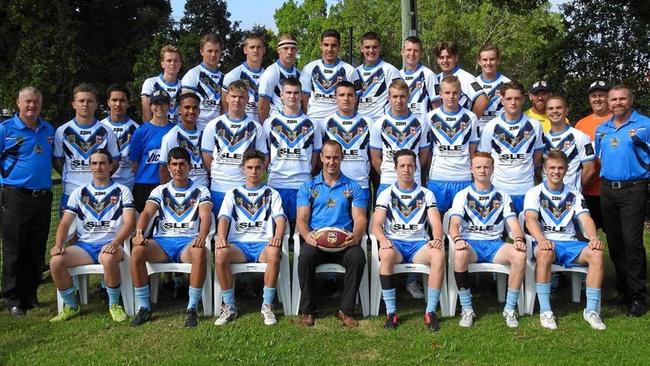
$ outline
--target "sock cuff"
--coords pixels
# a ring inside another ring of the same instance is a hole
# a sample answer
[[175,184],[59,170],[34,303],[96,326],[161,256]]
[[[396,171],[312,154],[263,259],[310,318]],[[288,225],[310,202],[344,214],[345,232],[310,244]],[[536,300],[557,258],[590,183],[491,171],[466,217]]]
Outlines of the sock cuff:
[[58,290],[61,295],[63,296],[73,294],[75,290],[76,290],[74,286],[71,287],[66,289],[60,290]]

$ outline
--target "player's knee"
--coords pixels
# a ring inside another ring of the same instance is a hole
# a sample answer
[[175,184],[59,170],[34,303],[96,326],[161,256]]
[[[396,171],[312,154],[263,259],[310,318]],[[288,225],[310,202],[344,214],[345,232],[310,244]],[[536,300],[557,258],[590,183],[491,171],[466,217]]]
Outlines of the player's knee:
[[103,253],[99,256],[99,262],[103,265],[107,267],[113,267],[117,266],[120,262],[118,253],[111,254]]
[[513,252],[510,259],[511,265],[518,268],[522,268],[525,266],[526,260],[526,254],[525,252],[517,251],[513,251]]
[[454,264],[455,268],[464,268],[467,266],[468,262],[469,254],[467,250],[463,250],[459,251],[456,251],[454,257]]
[[54,271],[59,270],[65,268],[63,255],[59,255],[51,257],[50,262],[50,268]]
[[430,258],[430,267],[432,272],[438,272],[444,270],[445,264],[444,258],[444,254],[442,251],[438,250],[432,250],[432,252]]
[[591,252],[589,256],[589,265],[598,266],[603,266],[604,262],[604,258],[603,251],[601,250],[593,250],[589,251]]
[[388,263],[395,263],[397,255],[394,249],[380,249],[379,252],[380,261]]
[[143,246],[135,246],[132,250],[131,254],[131,258],[132,262],[140,264],[145,262],[146,260],[146,248]]
[[228,248],[219,248],[215,253],[215,261],[216,265],[220,266],[229,265],[230,263],[229,252]]
[[547,267],[551,265],[553,261],[553,251],[547,250],[537,250],[535,254],[536,259],[537,263],[537,266],[542,266]]

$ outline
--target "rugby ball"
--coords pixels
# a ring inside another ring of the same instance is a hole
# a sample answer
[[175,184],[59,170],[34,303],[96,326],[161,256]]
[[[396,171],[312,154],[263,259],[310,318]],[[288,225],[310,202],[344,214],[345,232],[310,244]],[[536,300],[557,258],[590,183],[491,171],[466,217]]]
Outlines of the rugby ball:
[[328,227],[317,230],[313,233],[316,238],[317,244],[317,248],[324,251],[331,252],[338,252],[343,250],[347,247],[342,245],[348,236],[349,236],[349,232],[345,230],[333,227]]

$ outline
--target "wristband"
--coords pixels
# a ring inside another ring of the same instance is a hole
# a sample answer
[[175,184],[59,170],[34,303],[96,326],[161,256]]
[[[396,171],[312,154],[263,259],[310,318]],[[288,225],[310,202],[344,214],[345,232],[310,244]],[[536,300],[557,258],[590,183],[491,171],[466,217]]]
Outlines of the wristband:
[[520,241],[525,242],[525,240],[521,237],[517,237],[513,239],[515,240],[513,241]]

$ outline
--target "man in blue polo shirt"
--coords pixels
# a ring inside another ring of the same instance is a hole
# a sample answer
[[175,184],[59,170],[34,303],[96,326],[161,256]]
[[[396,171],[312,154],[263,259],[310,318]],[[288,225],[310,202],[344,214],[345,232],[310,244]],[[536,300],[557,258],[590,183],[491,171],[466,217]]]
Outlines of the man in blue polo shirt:
[[632,109],[634,98],[631,90],[627,86],[620,85],[610,88],[608,104],[613,116],[597,127],[595,134],[596,153],[602,164],[600,174],[602,179],[601,194],[601,205],[605,231],[610,255],[616,271],[616,284],[620,299],[629,305],[628,316],[640,317],[645,313],[646,285],[646,254],[643,242],[643,232],[647,198],[647,181],[650,176],[650,118]]
[[[315,286],[315,268],[319,263],[340,262],[346,269],[338,317],[346,327],[356,327],[359,323],[353,318],[355,301],[366,262],[366,256],[359,244],[367,225],[366,215],[367,197],[359,185],[341,173],[340,166],[343,155],[341,144],[333,140],[324,141],[320,157],[323,167],[322,173],[301,186],[297,195],[297,229],[301,237],[301,245],[298,260],[298,278],[301,290],[300,308],[301,316],[299,322],[300,326],[313,326],[316,301]],[[315,231],[327,227],[334,227],[344,229],[350,233],[345,242],[347,248],[337,253],[329,253],[319,250],[316,246]]]
[[50,224],[50,216],[52,197],[51,180],[54,128],[48,123],[39,118],[42,105],[42,95],[35,87],[27,86],[20,91],[17,101],[19,113],[0,125],[0,171],[2,182],[0,219],[1,235],[3,247],[2,276],[2,297],[6,299],[6,307],[14,317],[23,316],[25,311],[37,305],[37,288],[40,282]]

